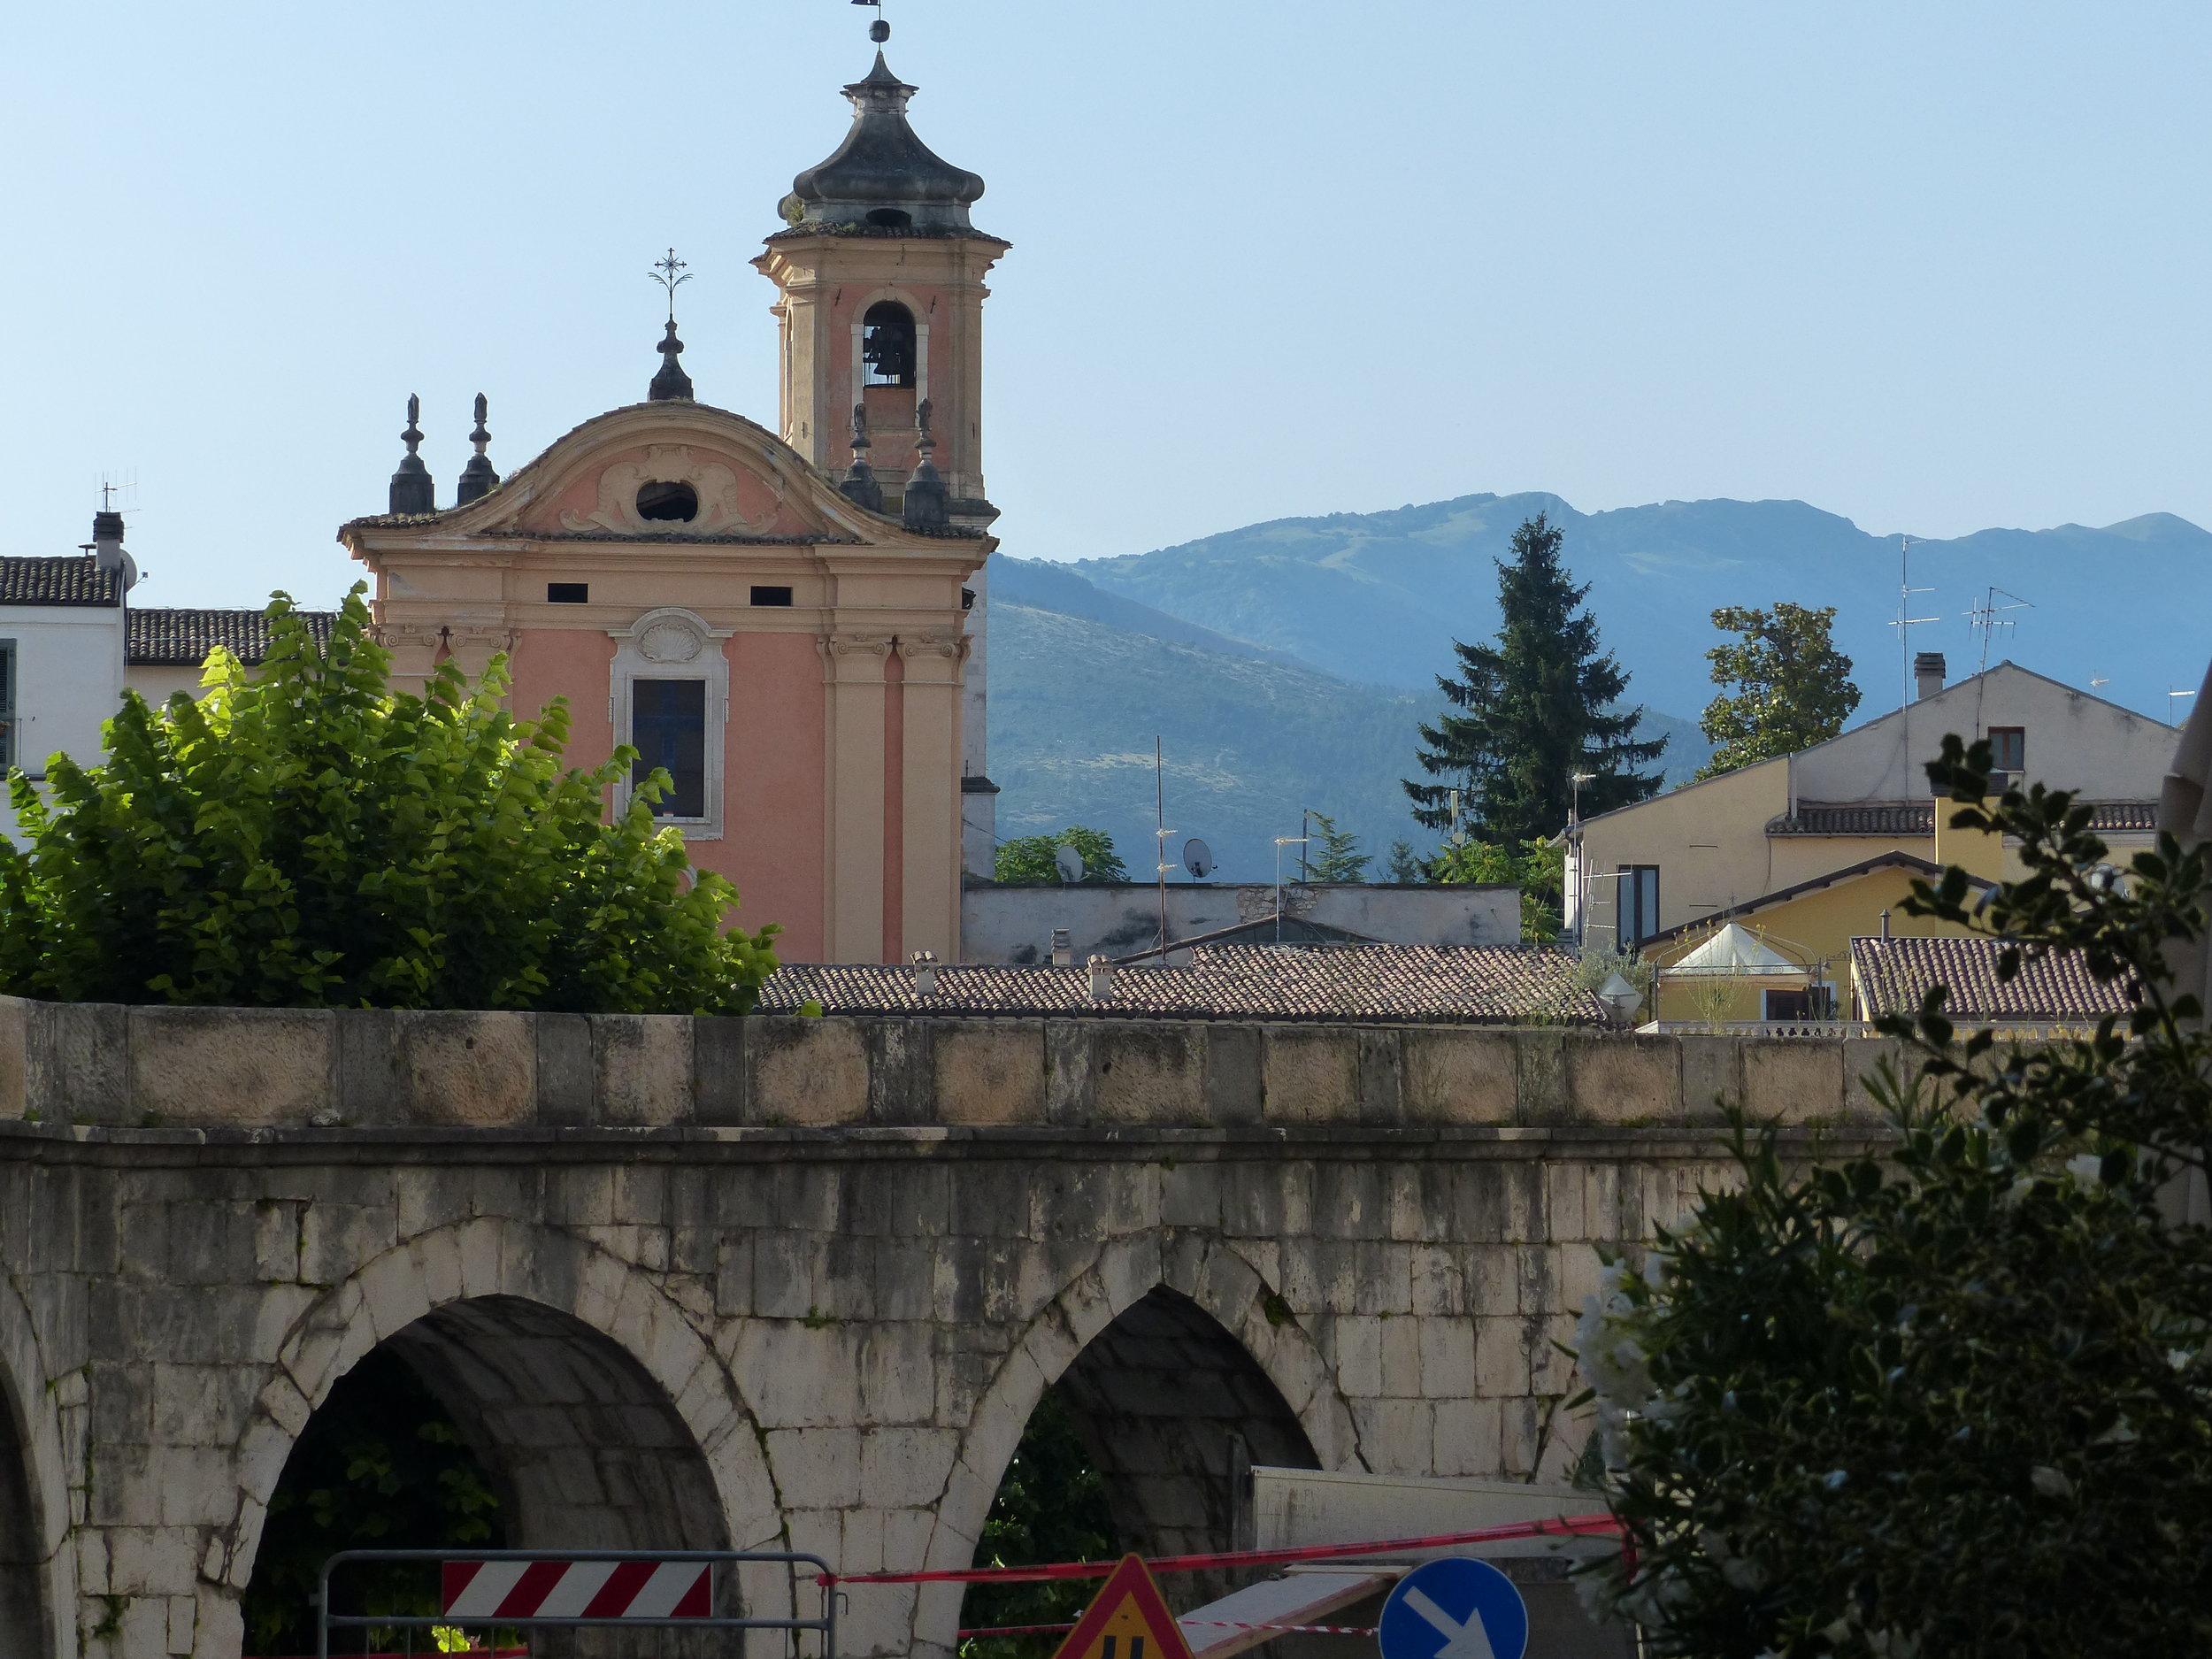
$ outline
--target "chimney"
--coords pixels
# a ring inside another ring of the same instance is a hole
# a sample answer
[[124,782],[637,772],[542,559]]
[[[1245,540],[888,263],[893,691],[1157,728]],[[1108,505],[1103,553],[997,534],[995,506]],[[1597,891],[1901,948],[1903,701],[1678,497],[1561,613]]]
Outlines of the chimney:
[[1052,931],[1050,958],[1052,964],[1057,966],[1072,965],[1073,959],[1070,929],[1056,928]]
[[914,989],[918,997],[929,998],[936,995],[938,960],[933,952],[925,949],[913,952],[911,958]]
[[1916,655],[1913,664],[1916,700],[1925,700],[1941,692],[1945,686],[1947,665],[1945,656],[1939,652],[1923,652]]
[[96,566],[104,571],[120,571],[123,587],[127,591],[135,584],[139,575],[134,561],[123,547],[124,527],[122,514],[111,511],[99,511],[94,514],[91,547]]
[[1095,1002],[1107,1002],[1113,999],[1113,964],[1107,956],[1094,954],[1088,959],[1091,1000]]

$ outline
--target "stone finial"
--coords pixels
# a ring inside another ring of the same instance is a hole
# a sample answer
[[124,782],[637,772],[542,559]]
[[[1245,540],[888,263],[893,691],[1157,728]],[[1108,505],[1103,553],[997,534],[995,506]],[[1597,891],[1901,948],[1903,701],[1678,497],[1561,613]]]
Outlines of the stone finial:
[[666,323],[664,338],[657,348],[663,357],[663,365],[649,386],[649,401],[691,401],[694,397],[693,382],[677,361],[685,347],[677,334],[677,326],[672,319]]
[[902,506],[902,520],[908,529],[926,530],[946,528],[949,524],[949,497],[948,489],[932,458],[936,443],[929,428],[933,401],[924,398],[917,409],[918,462],[906,485]]
[[865,509],[880,514],[884,507],[884,493],[865,457],[871,448],[864,403],[855,404],[852,416],[851,465],[844,479],[838,484],[841,494]]
[[401,435],[407,449],[390,481],[388,510],[393,514],[420,515],[434,512],[434,481],[417,452],[424,434],[419,428],[419,396],[411,394],[408,400],[408,424]]
[[480,392],[474,401],[474,427],[469,436],[475,451],[465,468],[457,483],[456,505],[465,504],[481,498],[494,488],[499,480],[496,470],[488,458],[487,449],[491,435],[487,428],[488,398]]

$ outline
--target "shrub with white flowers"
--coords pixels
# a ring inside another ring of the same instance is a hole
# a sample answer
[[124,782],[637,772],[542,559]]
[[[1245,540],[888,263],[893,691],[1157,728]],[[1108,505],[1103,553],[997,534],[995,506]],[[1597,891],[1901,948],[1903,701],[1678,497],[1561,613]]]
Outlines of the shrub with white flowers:
[[[1964,922],[2014,941],[2001,972],[2039,950],[2082,949],[2097,974],[2132,987],[2138,1009],[2091,1040],[2023,1052],[1955,1033],[1934,995],[1916,1020],[1895,1022],[1911,1067],[1878,1089],[1897,1137],[1883,1152],[1801,1171],[1786,1166],[1775,1133],[1735,1121],[1736,1190],[1703,1193],[1688,1224],[1663,1231],[1638,1265],[1613,1261],[1583,1314],[1578,1349],[1608,1491],[1629,1547],[1582,1578],[1591,1603],[1641,1626],[1653,1655],[1878,1655],[1884,1658],[2212,1652],[2212,1238],[2161,1210],[2177,1173],[2203,1170],[2212,1120],[2211,1051],[2194,999],[2176,989],[2166,951],[2202,938],[2211,872],[2204,852],[2164,841],[2116,886],[2083,807],[2041,787],[1958,816],[2018,838],[2029,874],[1970,913],[1962,875],[1916,894],[1916,912]],[[1930,772],[1939,795],[1981,800],[1990,757],[1952,738]]]

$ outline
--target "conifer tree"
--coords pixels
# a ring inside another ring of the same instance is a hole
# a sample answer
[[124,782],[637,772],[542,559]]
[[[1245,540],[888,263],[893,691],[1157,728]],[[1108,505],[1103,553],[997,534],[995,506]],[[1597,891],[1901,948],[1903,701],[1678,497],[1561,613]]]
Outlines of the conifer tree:
[[1462,667],[1456,679],[1438,678],[1451,705],[1434,726],[1422,725],[1417,760],[1432,782],[1403,781],[1417,821],[1432,830],[1450,827],[1449,791],[1461,787],[1467,828],[1480,840],[1514,846],[1557,833],[1568,820],[1572,773],[1593,774],[1579,794],[1586,816],[1644,800],[1658,791],[1661,776],[1635,770],[1660,756],[1665,740],[1636,741],[1642,709],[1617,710],[1629,677],[1609,653],[1601,653],[1595,621],[1581,608],[1589,587],[1575,585],[1560,560],[1563,533],[1540,514],[1514,533],[1510,560],[1499,562],[1501,625],[1496,644],[1454,643]]
[[[1339,829],[1334,818],[1317,812],[1311,813],[1307,855],[1300,859],[1300,880],[1320,884],[1354,884],[1364,882],[1373,856],[1360,853],[1357,834]],[[1311,856],[1317,844],[1319,849],[1318,856]]]

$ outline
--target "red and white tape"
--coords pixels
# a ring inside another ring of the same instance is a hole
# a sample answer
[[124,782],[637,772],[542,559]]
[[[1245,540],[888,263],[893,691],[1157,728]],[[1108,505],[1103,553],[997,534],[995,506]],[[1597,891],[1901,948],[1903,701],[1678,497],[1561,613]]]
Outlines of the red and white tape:
[[711,1617],[710,1563],[696,1562],[543,1560],[536,1561],[452,1561],[442,1563],[442,1612],[457,1619],[553,1618],[626,1619],[702,1618]]

